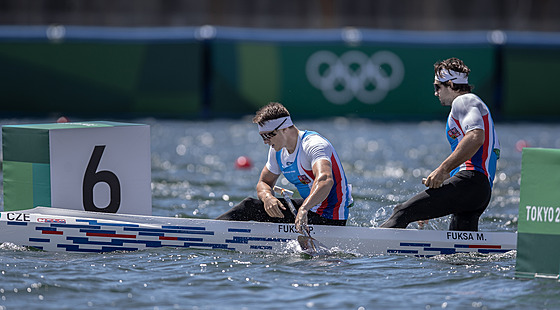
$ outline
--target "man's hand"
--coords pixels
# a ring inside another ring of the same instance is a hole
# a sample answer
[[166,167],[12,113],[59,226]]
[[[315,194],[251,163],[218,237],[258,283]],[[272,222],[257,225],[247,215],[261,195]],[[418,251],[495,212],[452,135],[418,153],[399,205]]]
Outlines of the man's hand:
[[422,182],[426,187],[433,188],[438,188],[442,187],[444,181],[450,177],[449,173],[444,171],[440,168],[438,168],[432,172],[428,177],[422,180]]
[[457,167],[474,156],[474,155],[485,142],[484,130],[480,129],[475,129],[466,133],[463,139],[459,143],[454,151],[443,161],[441,165],[432,172],[422,183],[429,188],[438,188],[442,187],[443,182],[450,177],[450,172]]
[[425,225],[427,225],[429,222],[429,220],[421,220],[417,221],[417,223],[419,227],[419,229],[423,229]]
[[305,208],[300,208],[298,211],[295,222],[296,231],[303,234],[303,230],[309,232],[308,221],[308,212]]
[[274,174],[268,170],[265,165],[262,170],[256,189],[257,189],[257,195],[262,202],[263,202],[265,211],[269,216],[279,218],[285,217],[281,211],[286,209],[280,201],[274,196],[273,187],[277,180],[279,175]]
[[264,206],[264,208],[267,214],[272,217],[280,218],[284,218],[284,215],[280,209],[285,210],[286,210],[286,207],[275,197],[271,195],[269,196],[263,200]]

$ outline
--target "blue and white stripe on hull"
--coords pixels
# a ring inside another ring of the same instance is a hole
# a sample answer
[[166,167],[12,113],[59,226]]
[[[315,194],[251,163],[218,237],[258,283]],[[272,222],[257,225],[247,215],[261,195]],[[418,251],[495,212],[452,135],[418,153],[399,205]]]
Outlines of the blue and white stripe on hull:
[[[298,235],[292,224],[229,221],[102,213],[52,208],[37,207],[33,209],[0,213],[0,242],[8,242],[18,245],[33,247],[47,251],[90,252],[131,251],[163,247],[230,250],[244,252],[260,252],[283,253],[294,251],[294,242]],[[310,234],[326,246],[340,251],[364,255],[375,254],[391,254],[421,256],[429,256],[467,252],[490,253],[501,253],[516,249],[517,234],[510,232],[459,232],[428,230],[398,229],[388,229],[345,226],[322,226],[314,225]]]

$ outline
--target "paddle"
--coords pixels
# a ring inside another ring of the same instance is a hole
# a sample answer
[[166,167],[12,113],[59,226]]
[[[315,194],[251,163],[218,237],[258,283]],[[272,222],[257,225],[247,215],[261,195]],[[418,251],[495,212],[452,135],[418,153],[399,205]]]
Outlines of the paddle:
[[[319,255],[325,255],[330,253],[330,249],[322,244],[311,236],[309,232],[308,227],[301,227],[301,234],[303,235],[298,236],[298,242],[303,251],[307,254],[312,256]],[[296,218],[297,216],[297,211],[292,202],[291,197],[293,196],[293,192],[278,186],[274,186],[274,191],[282,196],[286,201],[290,210]]]

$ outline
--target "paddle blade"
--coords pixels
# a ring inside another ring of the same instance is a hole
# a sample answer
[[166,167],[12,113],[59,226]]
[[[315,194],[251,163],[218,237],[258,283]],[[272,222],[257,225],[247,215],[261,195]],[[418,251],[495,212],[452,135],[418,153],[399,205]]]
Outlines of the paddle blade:
[[300,235],[299,237],[298,235],[298,242],[303,252],[311,256],[318,256],[327,255],[331,253],[330,249],[325,246],[315,239],[311,237],[307,236]]

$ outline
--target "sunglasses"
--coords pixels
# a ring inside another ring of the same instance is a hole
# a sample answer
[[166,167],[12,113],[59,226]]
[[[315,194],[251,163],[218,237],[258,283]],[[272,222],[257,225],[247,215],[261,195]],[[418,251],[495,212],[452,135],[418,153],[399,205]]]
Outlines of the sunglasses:
[[269,140],[275,136],[277,135],[277,130],[286,122],[287,118],[274,129],[270,132],[266,133],[261,133],[260,136],[262,137],[263,141]]
[[448,82],[444,82],[442,83],[434,83],[433,86],[434,84],[434,89],[436,92],[440,90],[443,86],[448,87],[450,86],[446,83]]

